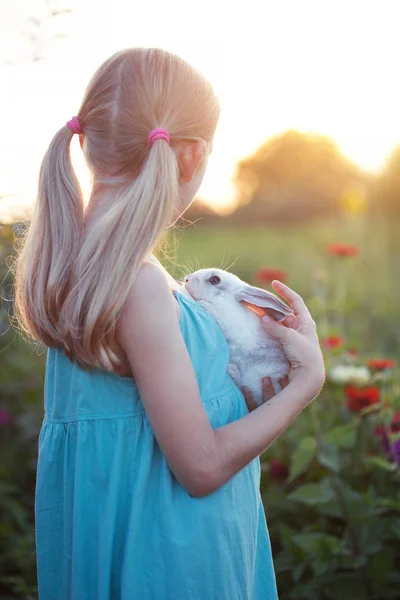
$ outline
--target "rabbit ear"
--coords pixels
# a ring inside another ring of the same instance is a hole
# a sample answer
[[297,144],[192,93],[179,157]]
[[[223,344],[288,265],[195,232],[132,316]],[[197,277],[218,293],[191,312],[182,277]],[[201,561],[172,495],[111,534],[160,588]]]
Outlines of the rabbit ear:
[[[247,305],[251,305],[255,307],[259,307],[267,314],[276,321],[279,322],[283,320],[288,315],[293,315],[293,310],[272,293],[257,287],[247,285],[240,288],[235,295],[237,300]],[[257,315],[262,311],[252,309]]]

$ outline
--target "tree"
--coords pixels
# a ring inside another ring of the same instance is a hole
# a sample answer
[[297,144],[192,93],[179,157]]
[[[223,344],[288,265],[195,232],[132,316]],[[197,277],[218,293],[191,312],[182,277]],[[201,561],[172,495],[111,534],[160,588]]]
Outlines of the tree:
[[287,220],[313,216],[326,216],[340,212],[341,198],[345,190],[352,186],[357,187],[365,184],[369,177],[342,155],[334,143],[324,136],[315,134],[305,134],[291,130],[267,141],[251,156],[240,161],[237,167],[235,181],[238,191],[238,199],[243,208],[238,209],[236,217],[242,218],[254,211],[258,221],[262,213],[269,220],[273,217],[279,220]]
[[374,187],[371,196],[370,210],[372,214],[380,214],[387,217],[400,217],[400,145],[394,149]]

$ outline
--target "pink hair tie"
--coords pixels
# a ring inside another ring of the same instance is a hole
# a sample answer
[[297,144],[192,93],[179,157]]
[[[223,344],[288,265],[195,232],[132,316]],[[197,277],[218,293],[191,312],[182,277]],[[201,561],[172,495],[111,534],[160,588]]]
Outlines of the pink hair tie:
[[81,134],[82,130],[81,125],[77,116],[73,116],[71,120],[67,121],[66,125],[67,125],[74,134]]
[[155,128],[149,133],[148,140],[148,145],[151,147],[156,139],[164,139],[169,145],[170,143],[170,138],[168,133],[165,129],[161,128]]

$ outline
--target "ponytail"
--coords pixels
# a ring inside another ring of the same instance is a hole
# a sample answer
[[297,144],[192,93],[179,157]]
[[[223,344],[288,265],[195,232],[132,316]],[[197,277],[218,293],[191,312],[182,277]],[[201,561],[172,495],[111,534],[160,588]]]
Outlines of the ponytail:
[[23,330],[34,339],[39,339],[49,346],[59,345],[58,323],[62,305],[68,293],[68,285],[71,269],[78,252],[83,220],[84,204],[81,190],[71,162],[70,145],[73,133],[65,125],[54,135],[40,167],[37,198],[29,228],[22,239],[23,248],[15,262],[14,305],[15,314]]
[[61,335],[67,356],[75,360],[82,369],[90,365],[109,370],[119,369],[120,361],[110,347],[115,335],[115,324],[119,313],[124,305],[133,282],[142,263],[148,257],[166,229],[172,221],[173,212],[179,192],[177,159],[174,151],[165,141],[159,140],[152,146],[137,178],[118,190],[111,188],[103,194],[102,202],[111,207],[104,215],[98,218],[96,226],[85,239],[80,252],[74,275],[74,283],[63,309],[63,325]]

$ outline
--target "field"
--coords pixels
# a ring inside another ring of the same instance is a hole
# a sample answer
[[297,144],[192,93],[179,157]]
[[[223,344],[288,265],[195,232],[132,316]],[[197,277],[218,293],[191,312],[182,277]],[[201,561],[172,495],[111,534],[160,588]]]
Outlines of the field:
[[[288,274],[287,284],[303,296],[319,328],[320,335],[325,336],[335,331],[346,338],[350,345],[355,345],[372,354],[382,353],[397,354],[400,342],[399,304],[400,296],[400,238],[396,224],[390,225],[384,222],[379,225],[365,219],[318,222],[312,224],[283,228],[219,229],[188,227],[175,232],[169,245],[169,259],[162,260],[167,269],[178,278],[184,273],[205,267],[225,267],[249,283],[257,285],[253,275],[261,268],[268,267],[282,269]],[[341,260],[327,252],[327,244],[342,242],[354,245],[359,249],[359,256]]]
[[174,264],[171,257],[169,269],[179,277],[198,268],[216,266],[228,268],[247,282],[271,289],[267,281],[260,281],[264,269],[280,269],[287,275],[287,284],[303,296],[316,322],[325,358],[327,378],[322,394],[263,455],[261,488],[270,532],[281,598],[334,599],[345,597],[353,600],[397,598],[400,579],[400,493],[400,390],[397,358],[399,353],[400,243],[396,225],[359,218],[276,229],[266,228],[243,230],[187,228],[176,235]]
[[[341,220],[280,228],[216,229],[191,226],[171,233],[160,259],[177,280],[200,267],[222,267],[230,270],[247,282],[270,289],[266,270],[280,269],[286,277],[287,284],[303,296],[316,322],[325,358],[327,377],[322,393],[262,456],[261,490],[271,538],[280,599],[335,600],[346,598],[360,600],[398,598],[400,579],[400,394],[398,361],[400,337],[399,312],[400,284],[400,240],[396,225],[359,218],[355,220]],[[43,415],[43,391],[45,352],[36,352],[11,329],[6,318],[11,281],[4,262],[2,276],[3,310],[0,321],[2,337],[2,368],[0,374],[0,449],[3,459],[0,477],[0,596],[5,599],[23,598],[29,600],[36,598],[36,584],[33,505],[38,433]],[[3,258],[12,253],[11,228],[3,231],[0,249]]]

